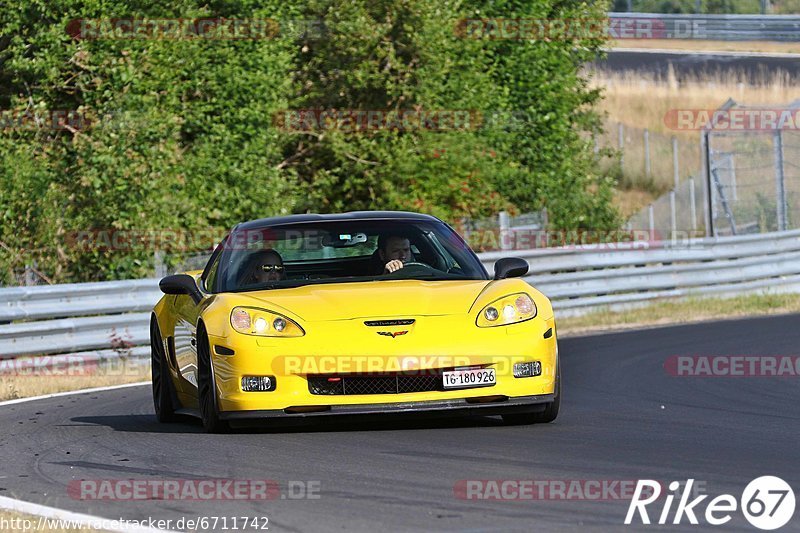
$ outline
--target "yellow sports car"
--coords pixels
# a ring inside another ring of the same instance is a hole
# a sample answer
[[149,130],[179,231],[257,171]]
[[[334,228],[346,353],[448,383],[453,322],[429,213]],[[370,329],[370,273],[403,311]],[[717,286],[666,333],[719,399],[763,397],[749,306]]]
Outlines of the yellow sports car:
[[461,236],[436,217],[406,212],[354,212],[334,215],[297,215],[256,220],[237,225],[214,251],[204,270],[165,277],[159,284],[164,295],[154,308],[151,323],[152,380],[155,409],[159,421],[174,421],[177,413],[198,415],[209,433],[272,418],[310,418],[341,414],[423,413],[441,415],[501,415],[507,423],[551,422],[559,415],[560,375],[554,314],[548,298],[519,278],[528,272],[528,263],[516,257],[497,260],[491,277]]

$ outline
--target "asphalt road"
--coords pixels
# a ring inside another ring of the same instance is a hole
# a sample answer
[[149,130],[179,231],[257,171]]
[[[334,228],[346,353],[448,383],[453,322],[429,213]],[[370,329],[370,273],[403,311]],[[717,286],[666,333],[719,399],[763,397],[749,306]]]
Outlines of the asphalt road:
[[[149,388],[143,387],[58,398],[0,407],[0,495],[115,519],[179,518],[197,516],[268,516],[271,531],[599,531],[730,530],[756,531],[737,510],[726,526],[688,526],[623,526],[629,500],[588,501],[577,499],[533,501],[466,500],[455,496],[454,487],[461,480],[633,480],[648,478],[664,481],[697,479],[711,496],[728,493],[739,499],[748,481],[763,475],[777,475],[799,488],[800,378],[691,378],[669,376],[662,365],[671,355],[796,355],[800,339],[800,315],[681,326],[561,340],[565,394],[560,418],[551,425],[506,427],[496,418],[341,423],[220,435],[205,435],[197,422],[159,425],[153,417]],[[269,479],[279,482],[286,497],[288,481],[319,481],[319,499],[180,501],[102,501],[74,499],[67,492],[70,480],[166,479]],[[800,530],[800,511],[782,531]],[[661,510],[661,503],[650,514],[655,521]]]
[[680,81],[687,77],[702,77],[715,74],[736,72],[744,74],[744,79],[751,80],[763,79],[770,80],[777,72],[785,72],[793,78],[800,78],[800,57],[781,57],[749,56],[735,53],[725,54],[704,53],[688,54],[679,51],[673,52],[619,51],[612,51],[604,61],[594,64],[599,69],[615,72],[630,71],[657,77],[666,77],[671,63],[677,79]]

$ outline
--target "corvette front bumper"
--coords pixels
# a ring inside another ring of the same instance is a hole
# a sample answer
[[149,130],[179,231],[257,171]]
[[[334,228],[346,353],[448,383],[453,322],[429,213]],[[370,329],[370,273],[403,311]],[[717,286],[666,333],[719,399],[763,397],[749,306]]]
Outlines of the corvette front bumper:
[[[553,319],[537,319],[501,328],[463,327],[466,317],[418,317],[412,332],[395,339],[379,335],[364,326],[363,319],[313,325],[305,337],[288,339],[266,339],[237,334],[226,337],[210,336],[219,410],[222,417],[315,416],[322,414],[347,414],[382,412],[417,412],[459,409],[474,410],[502,410],[521,405],[551,402],[556,380],[557,344]],[[415,361],[420,371],[472,366],[496,369],[496,382],[493,386],[384,394],[332,395],[311,393],[308,376],[325,374],[338,375],[394,372],[408,360]],[[270,376],[275,379],[275,390],[267,392],[244,392],[241,384],[242,376]],[[541,362],[541,376],[516,378],[512,371],[515,362],[536,361]],[[226,347],[234,355],[221,355],[216,346]],[[364,368],[353,363],[368,362]],[[483,404],[486,398],[498,400]]]
[[234,411],[220,413],[220,418],[229,421],[242,421],[278,418],[311,419],[325,416],[407,414],[415,414],[415,416],[442,416],[477,415],[484,416],[538,412],[555,399],[554,393],[511,398],[502,396],[455,400],[349,405],[315,406],[317,410],[311,411],[294,411],[290,408],[285,409]]

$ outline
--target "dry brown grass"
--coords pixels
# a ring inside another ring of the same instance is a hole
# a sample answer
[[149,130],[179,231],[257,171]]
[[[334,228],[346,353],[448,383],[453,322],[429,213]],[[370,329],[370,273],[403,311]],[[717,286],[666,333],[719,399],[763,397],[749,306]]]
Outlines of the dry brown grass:
[[674,75],[669,75],[664,79],[649,78],[639,73],[612,74],[598,71],[592,78],[593,86],[603,89],[604,98],[599,105],[599,111],[607,114],[609,122],[615,124],[619,122],[635,128],[648,128],[651,132],[667,136],[676,135],[679,139],[695,142],[698,136],[697,131],[676,131],[667,127],[663,118],[670,109],[717,109],[730,98],[747,105],[766,105],[775,106],[790,103],[798,98],[797,85],[786,76],[778,74],[768,78],[753,79],[736,72],[718,76],[678,81]]
[[748,41],[720,41],[689,39],[627,39],[614,41],[609,48],[665,49],[672,50],[707,51],[724,51],[776,53],[800,53],[800,42]]
[[696,297],[679,300],[656,302],[647,306],[618,311],[601,310],[580,316],[568,316],[558,319],[558,329],[559,335],[566,337],[591,333],[627,329],[634,329],[662,325],[682,324],[721,319],[792,313],[800,313],[800,294],[754,294],[728,298],[704,298]]
[[645,190],[631,189],[618,189],[614,191],[613,204],[619,211],[622,216],[626,219],[630,216],[638,212],[655,200],[655,195],[651,192]]

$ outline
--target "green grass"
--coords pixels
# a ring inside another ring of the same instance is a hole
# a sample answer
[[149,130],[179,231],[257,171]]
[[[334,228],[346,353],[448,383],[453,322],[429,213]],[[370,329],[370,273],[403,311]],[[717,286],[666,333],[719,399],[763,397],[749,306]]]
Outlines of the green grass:
[[580,316],[557,318],[559,335],[565,336],[619,329],[631,329],[659,325],[681,324],[708,320],[800,312],[800,294],[753,294],[729,298],[706,298],[694,297],[671,301],[659,301],[647,306],[617,311],[603,309]]

